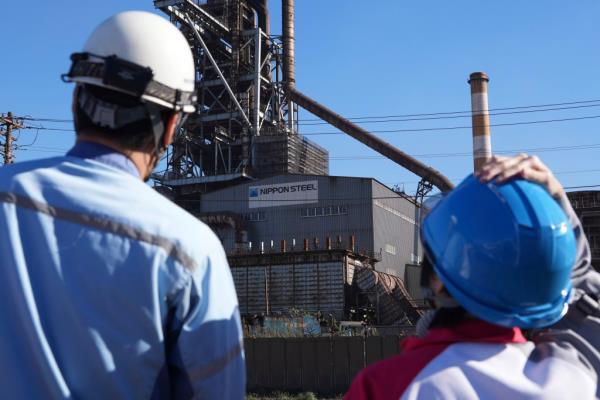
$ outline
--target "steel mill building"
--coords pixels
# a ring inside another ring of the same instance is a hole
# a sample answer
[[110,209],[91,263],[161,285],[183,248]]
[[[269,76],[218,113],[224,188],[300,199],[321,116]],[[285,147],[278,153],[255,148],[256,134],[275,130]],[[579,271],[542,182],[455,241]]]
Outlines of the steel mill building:
[[206,193],[200,201],[198,216],[214,226],[216,220],[225,221],[229,215],[235,223],[224,223],[215,229],[228,253],[252,252],[267,253],[319,249],[345,248],[377,259],[376,270],[404,278],[405,265],[418,262],[421,253],[417,241],[418,208],[413,200],[390,189],[375,179],[365,178],[307,175],[280,175]]
[[[221,238],[230,261],[242,312],[244,316],[282,314],[292,309],[329,313],[340,319],[353,319],[358,310],[374,311],[376,322],[383,324],[415,323],[420,311],[413,298],[419,298],[418,265],[422,253],[418,241],[419,204],[434,186],[445,192],[453,186],[446,177],[296,89],[295,62],[295,0],[282,0],[281,34],[272,34],[267,0],[155,0],[153,4],[178,26],[189,42],[196,61],[198,112],[190,116],[178,132],[167,155],[167,170],[152,175],[156,189],[208,224]],[[412,198],[392,190],[374,179],[330,176],[328,151],[301,135],[298,119],[301,108],[418,176],[420,180],[416,196]]]

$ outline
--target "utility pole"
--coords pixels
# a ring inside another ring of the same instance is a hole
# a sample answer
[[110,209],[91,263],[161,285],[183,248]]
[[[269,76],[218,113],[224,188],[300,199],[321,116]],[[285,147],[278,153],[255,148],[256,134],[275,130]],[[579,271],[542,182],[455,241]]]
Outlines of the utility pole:
[[4,142],[2,146],[3,162],[4,165],[14,163],[13,148],[13,144],[15,140],[12,133],[13,129],[18,129],[23,127],[22,121],[18,121],[13,118],[12,112],[8,112],[7,117],[3,114],[0,118],[0,127],[4,127],[1,131],[4,138]]

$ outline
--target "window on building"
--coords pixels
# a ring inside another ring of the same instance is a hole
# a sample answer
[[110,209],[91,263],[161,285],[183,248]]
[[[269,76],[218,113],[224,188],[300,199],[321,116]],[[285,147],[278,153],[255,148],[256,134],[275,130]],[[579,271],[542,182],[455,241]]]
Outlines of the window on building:
[[385,252],[389,254],[396,255],[396,247],[390,244],[386,244],[385,247]]
[[334,206],[316,207],[302,208],[300,211],[300,217],[317,217],[339,215],[344,215],[348,214],[348,205],[343,205],[341,206]]
[[244,219],[248,221],[256,222],[257,221],[265,221],[266,219],[266,215],[265,211],[260,211],[258,212],[251,212],[244,215]]

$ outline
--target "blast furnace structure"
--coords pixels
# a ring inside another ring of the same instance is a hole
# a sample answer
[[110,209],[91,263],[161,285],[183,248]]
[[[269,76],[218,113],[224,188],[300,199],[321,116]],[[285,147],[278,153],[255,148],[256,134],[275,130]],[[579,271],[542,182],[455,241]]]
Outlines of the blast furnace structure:
[[[267,0],[156,0],[153,4],[165,13],[188,39],[196,61],[197,113],[190,116],[178,133],[167,157],[167,171],[152,175],[158,190],[211,226],[221,239],[229,256],[243,315],[283,313],[294,307],[311,312],[328,312],[340,319],[349,319],[362,307],[374,309],[378,323],[414,323],[419,315],[416,272],[422,253],[418,241],[419,203],[434,185],[444,192],[453,186],[445,176],[378,138],[296,89],[295,60],[294,0],[282,0],[282,35],[271,35]],[[416,199],[396,192],[371,178],[329,177],[328,152],[299,133],[297,120],[298,106],[303,108],[421,177]]]

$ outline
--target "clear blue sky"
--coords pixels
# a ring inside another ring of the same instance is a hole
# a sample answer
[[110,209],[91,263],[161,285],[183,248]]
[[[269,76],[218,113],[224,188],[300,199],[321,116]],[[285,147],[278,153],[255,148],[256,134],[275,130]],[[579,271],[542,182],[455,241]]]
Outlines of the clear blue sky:
[[[473,71],[486,71],[490,77],[490,108],[497,108],[590,100],[600,100],[600,80],[597,75],[600,64],[599,39],[600,2],[596,0],[558,1],[414,1],[296,0],[297,87],[343,115],[351,117],[463,111],[471,109],[467,77]],[[92,28],[111,14],[128,9],[154,10],[152,0],[50,1],[6,2],[2,7],[3,21],[0,28],[4,58],[0,66],[0,112],[12,111],[19,116],[70,118],[70,99],[72,87],[60,81],[59,74],[67,71],[69,54],[80,49]],[[594,145],[598,148],[538,152],[566,186],[600,185],[600,118],[556,123],[492,127],[493,150],[509,150]],[[472,171],[472,159],[468,156],[431,157],[430,154],[468,153],[472,150],[470,129],[407,133],[380,133],[381,137],[457,180]],[[378,155],[345,135],[316,135],[309,137],[331,151],[331,175],[372,176],[390,185],[405,182],[407,192],[414,190],[418,178],[387,160],[363,158]],[[492,124],[592,116],[600,116],[599,101],[584,108],[492,116]],[[40,131],[34,145],[20,150],[15,154],[18,160],[52,156],[57,149],[67,149],[74,140],[73,134]],[[470,118],[364,124],[368,129],[385,130],[461,126],[470,126]],[[272,33],[280,33],[280,2],[271,0]],[[302,133],[335,131],[327,125],[301,126]],[[26,145],[33,142],[36,131],[22,131],[17,144]],[[348,156],[362,157],[354,160],[339,160]],[[300,118],[313,118],[304,112]],[[59,124],[43,123],[47,127]]]

